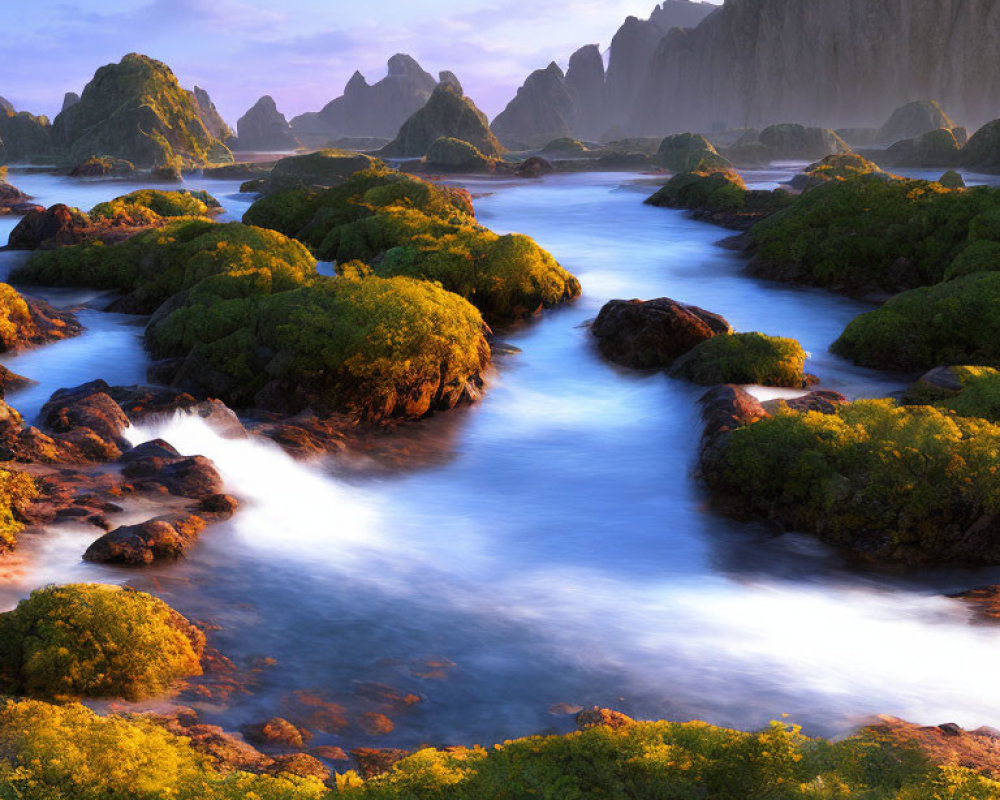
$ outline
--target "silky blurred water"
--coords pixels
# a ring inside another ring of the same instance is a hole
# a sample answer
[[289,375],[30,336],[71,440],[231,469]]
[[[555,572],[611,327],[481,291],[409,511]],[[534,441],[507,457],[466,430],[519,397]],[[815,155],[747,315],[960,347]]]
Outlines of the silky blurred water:
[[[484,225],[532,235],[582,280],[584,297],[502,337],[522,351],[500,359],[483,402],[401,431],[398,441],[413,453],[404,467],[385,468],[374,454],[357,453],[329,462],[301,463],[260,442],[222,440],[197,420],[181,417],[132,430],[136,442],[163,435],[183,452],[213,458],[244,506],[232,521],[209,529],[185,562],[139,573],[83,565],[79,558],[94,532],[64,528],[30,540],[3,578],[0,600],[9,605],[38,583],[68,580],[128,580],[160,594],[186,615],[213,626],[209,642],[242,666],[262,656],[276,659],[249,692],[224,703],[196,702],[206,719],[231,727],[295,710],[289,703],[294,691],[311,691],[356,713],[372,708],[365,685],[381,682],[422,700],[395,717],[396,731],[371,738],[354,726],[314,743],[391,746],[492,742],[537,731],[570,729],[571,717],[550,713],[552,704],[611,705],[641,717],[697,718],[751,728],[786,713],[815,732],[837,733],[868,713],[890,713],[927,723],[1000,724],[1000,695],[991,669],[1000,633],[972,623],[964,607],[942,594],[999,580],[1000,570],[955,570],[889,573],[856,569],[807,536],[775,536],[763,526],[733,522],[713,512],[692,474],[700,433],[697,400],[703,390],[657,373],[636,374],[600,360],[585,325],[608,299],[667,296],[724,314],[737,328],[800,339],[823,386],[858,398],[900,390],[911,376],[888,376],[851,366],[827,351],[845,324],[870,306],[826,293],[746,278],[740,256],[716,246],[725,231],[641,202],[653,189],[627,174],[555,176],[534,182],[466,180]],[[100,377],[118,383],[142,380],[141,320],[98,312],[107,299],[87,293],[49,293],[58,303],[85,303],[86,336],[3,361],[41,384],[9,401],[32,414],[54,388]],[[45,175],[11,175],[12,181],[47,204],[60,201],[85,207],[133,188],[127,183],[80,183]],[[232,183],[194,181],[223,199],[229,218],[238,218],[249,202]],[[791,176],[791,169],[747,174],[753,185],[772,185]],[[22,257],[0,252],[0,267]]]

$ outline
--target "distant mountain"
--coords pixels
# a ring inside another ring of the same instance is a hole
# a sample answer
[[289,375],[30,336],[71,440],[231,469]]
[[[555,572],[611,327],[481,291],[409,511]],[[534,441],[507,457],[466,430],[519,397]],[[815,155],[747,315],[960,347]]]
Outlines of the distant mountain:
[[244,151],[284,151],[297,149],[299,143],[284,115],[279,112],[272,97],[265,94],[237,122],[237,147]]
[[291,122],[293,133],[305,144],[322,145],[332,140],[348,137],[379,137],[389,139],[395,136],[404,122],[427,102],[438,83],[432,76],[423,70],[416,60],[406,54],[396,54],[388,61],[388,76],[371,86],[360,72],[355,72],[345,87],[343,95],[331,101],[320,111],[307,113],[294,118]]
[[1000,75],[994,61],[1000,45],[1000,4],[994,0],[835,0],[727,0],[724,6],[693,30],[669,32],[658,44],[641,79],[631,75],[626,85],[634,91],[626,125],[635,133],[659,134],[685,130],[705,130],[713,126],[760,127],[773,122],[797,121],[827,128],[878,124],[893,109],[915,99],[931,97],[941,101],[961,123],[975,125],[996,117],[1000,107]]
[[662,39],[673,27],[694,27],[719,7],[710,3],[687,0],[667,0],[655,7],[649,20],[628,17],[612,41],[607,72],[598,45],[587,45],[572,55],[566,74],[554,62],[546,69],[533,72],[504,111],[494,120],[493,129],[502,142],[514,148],[539,147],[556,138],[568,137],[596,140],[631,117],[636,95],[643,84],[651,57]]
[[193,94],[181,88],[174,74],[166,64],[135,53],[124,56],[120,63],[102,66],[84,89],[78,101],[67,104],[52,124],[52,143],[60,158],[74,164],[93,156],[112,156],[128,160],[139,166],[174,167],[232,160],[231,153],[206,127]]

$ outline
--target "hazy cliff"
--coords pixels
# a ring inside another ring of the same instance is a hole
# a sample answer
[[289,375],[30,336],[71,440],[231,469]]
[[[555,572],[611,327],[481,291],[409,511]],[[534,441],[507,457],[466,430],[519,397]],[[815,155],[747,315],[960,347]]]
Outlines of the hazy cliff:
[[706,129],[716,123],[759,127],[774,122],[795,120],[828,127],[869,124],[884,119],[888,111],[910,100],[927,97],[940,99],[962,123],[977,124],[994,117],[1000,109],[1000,81],[993,63],[1000,41],[1000,4],[993,0],[879,0],[727,0],[724,7],[693,30],[669,32],[657,45],[640,84],[631,99],[630,130],[653,134],[692,129]]

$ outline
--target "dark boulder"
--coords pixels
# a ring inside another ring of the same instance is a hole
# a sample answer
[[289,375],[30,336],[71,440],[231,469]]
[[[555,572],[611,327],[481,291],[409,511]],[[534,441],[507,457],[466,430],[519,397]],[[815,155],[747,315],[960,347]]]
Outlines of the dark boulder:
[[84,561],[131,566],[141,566],[150,564],[156,561],[173,560],[180,558],[197,539],[205,527],[205,520],[193,515],[159,517],[139,524],[120,527],[101,537],[88,547],[84,554]]
[[605,357],[624,366],[640,369],[661,368],[669,367],[675,360],[701,342],[718,335],[732,333],[732,328],[724,318],[700,308],[683,304],[668,298],[647,301],[633,300],[613,300],[604,306],[591,328],[592,333],[598,340],[598,348]]
[[84,240],[91,229],[91,221],[87,215],[78,209],[61,204],[57,204],[45,210],[31,212],[22,219],[10,234],[8,244],[11,249],[22,250],[48,249],[76,244]]

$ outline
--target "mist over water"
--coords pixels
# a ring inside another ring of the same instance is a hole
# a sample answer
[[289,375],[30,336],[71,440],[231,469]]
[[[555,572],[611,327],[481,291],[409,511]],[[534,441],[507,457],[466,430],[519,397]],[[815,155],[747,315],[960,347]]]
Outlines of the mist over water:
[[[968,727],[1000,723],[1000,691],[994,678],[995,630],[973,623],[965,607],[943,594],[998,581],[1000,570],[942,570],[889,574],[856,569],[809,537],[773,535],[763,527],[733,522],[713,513],[692,474],[700,432],[697,399],[704,390],[659,374],[636,374],[602,362],[584,325],[609,298],[669,296],[723,314],[739,329],[798,338],[812,355],[809,367],[828,387],[858,398],[900,390],[909,379],[855,368],[828,353],[828,346],[866,305],[825,293],[748,279],[739,257],[714,245],[726,233],[675,212],[642,205],[650,189],[624,174],[554,176],[539,182],[468,181],[482,222],[494,229],[531,234],[582,280],[584,297],[502,337],[523,352],[500,359],[483,402],[399,433],[420,455],[405,469],[386,470],[360,453],[329,461],[297,462],[266,441],[222,439],[199,418],[180,416],[136,427],[128,433],[135,443],[162,436],[185,454],[203,454],[214,460],[242,507],[232,521],[210,528],[185,562],[138,573],[84,565],[78,559],[95,532],[68,529],[29,541],[22,568],[0,596],[7,605],[39,583],[70,580],[124,580],[157,592],[187,616],[214,626],[209,643],[243,666],[261,655],[277,659],[250,694],[235,697],[229,706],[201,704],[204,719],[231,727],[280,714],[291,692],[309,690],[352,709],[364,709],[363,684],[384,682],[423,701],[396,717],[396,732],[367,742],[378,747],[485,742],[571,726],[571,718],[549,713],[552,703],[611,705],[632,714],[754,727],[786,713],[815,733],[837,733],[868,713],[890,713],[928,724],[953,721]],[[71,358],[49,356],[65,342],[4,361],[44,385],[9,399],[15,407],[37,408],[53,388],[99,377],[115,382],[140,381],[146,364],[134,319],[93,312]],[[43,199],[87,206],[129,189],[101,183],[101,197],[76,197],[74,185],[37,175],[34,184],[11,178]],[[196,186],[223,195],[229,214],[238,218],[246,202],[216,181]],[[790,176],[790,171],[747,176],[763,185]],[[344,741],[366,743],[355,730]]]

